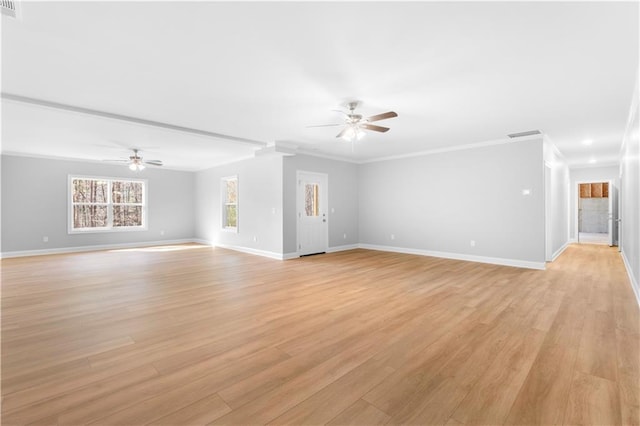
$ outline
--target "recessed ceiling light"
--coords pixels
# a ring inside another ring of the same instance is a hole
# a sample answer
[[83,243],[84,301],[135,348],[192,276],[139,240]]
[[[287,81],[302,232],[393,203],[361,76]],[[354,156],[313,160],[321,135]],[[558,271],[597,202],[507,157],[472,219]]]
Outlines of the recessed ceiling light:
[[593,141],[592,139],[586,139],[582,141],[583,144],[588,146],[591,145],[592,145]]
[[591,158],[589,161],[589,164],[595,164],[597,162],[595,158]]

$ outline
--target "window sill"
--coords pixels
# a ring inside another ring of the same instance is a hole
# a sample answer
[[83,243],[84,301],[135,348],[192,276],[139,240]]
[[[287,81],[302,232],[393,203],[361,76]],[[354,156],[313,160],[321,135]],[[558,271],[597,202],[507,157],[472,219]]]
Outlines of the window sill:
[[140,227],[115,228],[91,229],[93,228],[83,229],[69,230],[68,234],[72,235],[73,234],[82,234],[105,233],[111,233],[130,232],[147,231],[148,229],[145,225]]

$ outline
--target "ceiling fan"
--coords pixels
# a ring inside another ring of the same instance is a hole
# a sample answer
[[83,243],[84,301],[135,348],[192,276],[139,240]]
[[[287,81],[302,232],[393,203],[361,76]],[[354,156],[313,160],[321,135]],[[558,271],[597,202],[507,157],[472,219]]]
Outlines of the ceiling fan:
[[128,159],[106,160],[103,161],[115,162],[128,163],[129,167],[132,171],[139,171],[144,169],[146,165],[159,166],[163,166],[163,162],[160,160],[144,160],[139,154],[139,149],[132,149],[133,153]]
[[369,123],[392,118],[399,116],[396,112],[391,111],[375,115],[365,118],[360,114],[356,114],[355,110],[359,105],[359,101],[352,101],[347,104],[350,112],[346,112],[342,110],[333,110],[344,115],[345,123],[310,126],[307,127],[321,127],[338,126],[345,125],[344,129],[336,135],[336,138],[342,138],[351,142],[362,139],[365,135],[364,129],[384,133],[391,129],[387,127],[380,126]]

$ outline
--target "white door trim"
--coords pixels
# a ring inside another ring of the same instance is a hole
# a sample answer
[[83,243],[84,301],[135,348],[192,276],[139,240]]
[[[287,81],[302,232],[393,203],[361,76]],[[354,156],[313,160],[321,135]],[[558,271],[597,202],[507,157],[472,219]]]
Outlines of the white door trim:
[[[296,173],[296,254],[299,256],[309,254],[327,252],[328,248],[328,198],[328,174],[324,173],[301,170],[297,170]],[[303,175],[319,177],[326,184],[320,195],[320,206],[321,216],[323,213],[326,225],[324,228],[324,232],[321,250],[315,250],[311,253],[301,248],[301,220],[302,212],[300,211],[301,201],[301,192],[300,187]]]
[[[580,243],[579,236],[579,211],[580,189],[580,184],[592,183],[609,182],[609,197],[612,197],[614,180],[608,180],[591,179],[589,180],[585,180],[575,181],[575,191],[576,189],[574,215],[575,221],[574,226],[575,238],[575,242]],[[613,219],[616,219],[615,214]]]

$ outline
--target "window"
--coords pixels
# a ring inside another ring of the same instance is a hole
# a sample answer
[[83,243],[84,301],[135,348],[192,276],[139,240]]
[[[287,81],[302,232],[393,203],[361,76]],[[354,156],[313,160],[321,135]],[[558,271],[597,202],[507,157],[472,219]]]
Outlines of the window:
[[70,176],[69,182],[70,204],[69,232],[87,232],[133,230],[146,230],[146,180],[132,180]]
[[316,217],[319,216],[319,201],[318,197],[319,185],[314,183],[312,184],[305,184],[305,216],[312,216]]
[[225,229],[237,232],[238,226],[238,180],[237,176],[222,178],[222,186],[221,191],[222,197],[222,228]]

